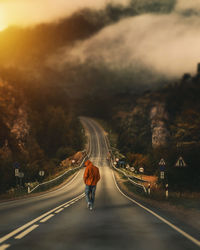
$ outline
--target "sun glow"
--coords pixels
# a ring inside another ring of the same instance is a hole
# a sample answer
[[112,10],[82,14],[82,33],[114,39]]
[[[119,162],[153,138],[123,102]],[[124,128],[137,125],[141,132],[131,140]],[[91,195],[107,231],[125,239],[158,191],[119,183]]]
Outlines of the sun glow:
[[6,25],[0,24],[0,32],[6,29],[8,27]]
[[5,17],[5,13],[3,7],[2,9],[0,5],[0,32],[7,28]]

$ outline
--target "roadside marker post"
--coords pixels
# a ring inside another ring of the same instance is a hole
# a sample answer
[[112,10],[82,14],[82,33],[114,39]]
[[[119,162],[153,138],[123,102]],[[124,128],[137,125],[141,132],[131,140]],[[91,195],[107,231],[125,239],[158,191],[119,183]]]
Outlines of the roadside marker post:
[[151,189],[151,184],[149,182],[148,187],[148,194],[150,197]]
[[30,188],[30,183],[28,183],[28,194],[29,194],[31,189]]
[[142,179],[142,173],[144,173],[144,169],[145,168],[141,167],[140,166],[139,171],[141,174],[141,181]]
[[166,198],[168,199],[169,194],[168,189],[168,184],[165,185]]

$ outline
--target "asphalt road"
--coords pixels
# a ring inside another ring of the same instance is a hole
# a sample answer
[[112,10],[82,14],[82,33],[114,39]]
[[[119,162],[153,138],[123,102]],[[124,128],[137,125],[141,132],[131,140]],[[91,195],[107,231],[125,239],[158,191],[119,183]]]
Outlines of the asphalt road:
[[101,179],[97,186],[95,206],[93,211],[87,210],[84,192],[83,173],[84,169],[80,170],[70,182],[60,189],[39,196],[13,201],[0,203],[0,250],[7,249],[17,249],[21,250],[30,249],[45,249],[102,250],[123,250],[127,249],[144,250],[193,250],[200,248],[199,236],[199,232],[182,231],[184,225],[176,225],[174,218],[165,218],[156,212],[147,208],[136,201],[129,198],[120,192],[114,178],[113,172],[106,161],[107,151],[104,135],[102,130],[96,123],[89,119],[83,118],[83,121],[89,132],[91,145],[91,160],[100,170]]

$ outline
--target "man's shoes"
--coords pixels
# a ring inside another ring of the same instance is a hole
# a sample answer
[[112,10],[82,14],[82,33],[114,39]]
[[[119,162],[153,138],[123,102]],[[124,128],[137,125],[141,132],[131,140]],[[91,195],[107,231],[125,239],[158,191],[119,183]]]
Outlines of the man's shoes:
[[93,209],[93,206],[91,202],[88,202],[87,205],[87,209],[88,207],[90,211],[91,210]]

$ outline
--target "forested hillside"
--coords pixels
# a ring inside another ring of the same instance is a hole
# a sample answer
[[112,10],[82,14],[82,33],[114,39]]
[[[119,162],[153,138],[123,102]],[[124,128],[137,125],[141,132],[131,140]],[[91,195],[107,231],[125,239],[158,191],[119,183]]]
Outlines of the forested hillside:
[[[168,178],[172,188],[176,189],[177,185],[196,191],[200,189],[200,169],[199,167],[200,157],[199,153],[200,149],[200,139],[199,135],[200,123],[200,78],[198,73],[194,78],[186,73],[180,81],[174,82],[159,90],[151,92],[147,92],[138,96],[133,95],[125,98],[126,102],[119,102],[113,110],[111,122],[113,128],[118,135],[118,147],[127,158],[130,164],[138,170],[140,166],[144,167],[146,173],[155,174],[159,175],[159,162],[161,158],[165,158]],[[188,166],[181,169],[174,166],[181,155]]]
[[2,192],[15,185],[14,168],[18,165],[21,172],[25,172],[25,182],[38,180],[38,174],[39,170],[44,170],[46,176],[56,173],[56,170],[62,160],[72,155],[83,148],[83,139],[82,128],[77,117],[75,117],[69,105],[69,99],[66,93],[58,86],[43,86],[34,82],[23,82],[15,75],[15,80],[11,81],[0,80],[0,111],[1,109],[0,124],[1,128],[0,135],[0,190]]

